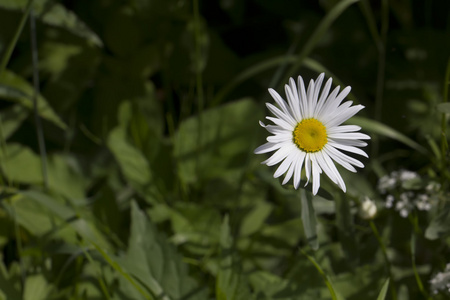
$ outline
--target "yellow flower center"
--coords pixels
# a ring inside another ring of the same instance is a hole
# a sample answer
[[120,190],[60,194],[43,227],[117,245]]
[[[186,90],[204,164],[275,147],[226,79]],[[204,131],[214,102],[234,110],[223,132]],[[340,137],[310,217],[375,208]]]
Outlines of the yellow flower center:
[[327,135],[326,128],[321,122],[313,118],[305,119],[298,123],[293,132],[293,140],[296,145],[303,151],[308,152],[315,152],[319,151],[323,149],[327,142]]

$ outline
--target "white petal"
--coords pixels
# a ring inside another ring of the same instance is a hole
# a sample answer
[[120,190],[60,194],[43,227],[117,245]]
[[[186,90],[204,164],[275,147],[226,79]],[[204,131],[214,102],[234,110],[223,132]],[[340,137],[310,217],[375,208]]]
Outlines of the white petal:
[[313,97],[313,103],[312,108],[313,106],[312,116],[310,117],[314,117],[315,109],[317,105],[318,102],[320,89],[324,78],[324,73],[321,73],[318,77],[315,83],[315,87]]
[[300,101],[300,107],[302,115],[306,115],[307,109],[307,97],[303,80],[304,79],[300,76],[298,76],[298,93]]
[[294,154],[296,153],[290,153],[284,160],[277,169],[274,174],[274,178],[278,178],[288,170],[296,155]]
[[320,98],[314,111],[314,117],[318,118],[317,117],[320,111],[321,111],[326,99],[327,99],[331,86],[332,82],[332,78],[329,78],[326,83],[324,88],[322,91]]
[[274,151],[278,149],[284,145],[281,143],[266,143],[256,148],[254,151],[255,154],[261,154]]
[[306,118],[311,118],[313,113],[314,106],[313,105],[313,99],[315,87],[314,81],[312,80],[310,80],[307,91],[307,98],[308,103],[305,115]]
[[334,148],[327,145],[326,145],[322,151],[336,162],[348,170],[355,173],[357,172],[355,168],[349,163],[341,158],[337,152],[339,151],[335,149]]
[[329,141],[330,145],[338,149],[339,149],[357,154],[361,155],[365,157],[368,157],[368,155],[362,150],[356,147],[344,145],[331,141]]
[[289,133],[280,133],[273,136],[271,136],[267,137],[267,141],[273,143],[285,142],[292,141],[293,137],[292,133],[288,132]]
[[357,105],[347,109],[343,112],[339,111],[336,112],[336,117],[326,123],[325,126],[329,127],[333,127],[339,125],[353,116],[357,113],[362,109],[365,107],[361,105]]
[[287,157],[289,153],[294,149],[292,148],[297,146],[290,144],[292,145],[286,145],[277,150],[275,153],[273,153],[271,157],[262,163],[264,164],[264,163],[269,166],[272,166],[280,162],[286,157]]
[[294,106],[291,110],[295,110],[297,116],[299,116],[299,119],[297,119],[298,122],[302,120],[300,119],[303,119],[303,116],[301,110],[301,104],[298,93],[296,83],[295,85],[295,80],[291,77],[289,80],[290,91],[291,91],[293,98]]
[[297,122],[293,119],[291,115],[287,114],[284,113],[277,108],[273,105],[269,103],[266,103],[267,108],[274,114],[277,118],[282,119],[290,124],[295,127],[297,124]]
[[367,143],[362,141],[356,140],[338,139],[333,139],[335,142],[341,144],[351,146],[363,147],[367,146]]
[[289,85],[285,85],[285,90],[286,96],[288,100],[289,105],[291,108],[293,112],[293,116],[294,118],[298,123],[301,119],[301,116],[299,106],[299,104],[293,91],[291,91],[291,89]]
[[350,133],[334,133],[328,134],[328,137],[331,139],[344,139],[349,140],[356,139],[354,140],[363,139],[370,139],[370,136],[367,135],[359,132],[354,132]]
[[338,158],[350,164],[358,167],[363,168],[364,166],[361,162],[356,159],[345,154],[336,149],[332,146],[329,144],[327,144],[326,147],[328,146],[328,148],[326,149],[330,150],[331,155],[329,156],[335,160]]
[[324,103],[321,109],[318,113],[317,116],[319,117],[328,115],[330,113],[328,109],[329,107],[329,103],[335,100],[338,93],[340,89],[340,86],[337,86],[331,93],[324,102]]
[[356,125],[340,125],[342,126],[330,127],[332,128],[327,128],[327,134],[336,133],[353,132],[361,130],[361,127]]
[[296,161],[294,173],[294,188],[297,189],[299,187],[301,179],[301,173],[303,164],[306,154],[305,152],[301,151],[299,151],[296,158]]
[[[313,195],[316,195],[319,189],[320,185],[320,175],[322,172],[321,168],[319,166],[315,160],[316,159],[312,158],[312,176],[313,188],[312,186]],[[315,156],[310,156],[313,157]]]
[[305,163],[305,173],[307,180],[305,186],[309,183],[311,171],[311,163],[310,154],[308,153],[306,154]]
[[352,87],[348,86],[342,90],[336,97],[337,98],[331,99],[325,104],[324,113],[328,114],[329,113],[335,111],[341,103],[344,98],[348,95],[351,90],[351,88]]
[[293,131],[295,127],[294,127],[290,124],[282,119],[274,118],[275,117],[270,117],[266,116],[266,118],[270,120],[277,125],[283,128],[284,129],[288,130]]
[[[345,192],[346,192],[346,187],[344,182],[340,174],[335,165],[327,154],[322,151],[320,153],[325,162],[328,167],[328,169],[324,169],[326,174],[333,180],[330,176],[334,176],[336,181],[337,181],[338,186]],[[326,172],[329,171],[330,173]]]
[[285,101],[283,99],[274,89],[270,88],[268,90],[272,97],[285,114],[293,115],[290,109],[287,105]]

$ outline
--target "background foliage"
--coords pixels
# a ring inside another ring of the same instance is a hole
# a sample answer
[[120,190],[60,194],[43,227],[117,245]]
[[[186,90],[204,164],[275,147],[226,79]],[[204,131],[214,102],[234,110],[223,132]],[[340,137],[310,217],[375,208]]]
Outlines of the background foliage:
[[[29,17],[26,0],[0,0],[0,118],[1,122],[0,299],[246,299],[450,299],[446,290],[435,292],[428,282],[450,262],[450,218],[448,156],[445,113],[450,112],[446,102],[450,40],[450,1],[369,1],[361,0],[287,1],[250,0],[240,1],[129,0],[75,1],[34,0],[30,12],[36,16],[36,30],[30,29],[29,20],[20,32],[20,21]],[[311,200],[309,192],[282,186],[252,151],[266,139],[257,122],[265,117],[264,102],[271,101],[266,89],[271,86],[281,93],[286,78],[300,74],[307,80],[324,71],[337,84],[353,86],[350,99],[367,107],[352,121],[372,136],[364,169],[355,174],[341,171],[349,189],[345,195],[323,178],[320,195]],[[404,219],[396,209],[385,207],[386,194],[419,193],[432,183],[436,188],[427,191],[431,206],[429,210],[412,209]],[[420,179],[402,181],[391,192],[377,189],[379,179],[401,169],[416,171]],[[375,220],[364,220],[357,215],[359,205],[366,195],[379,206]],[[33,72],[39,70],[38,122],[35,122]],[[32,52],[38,52],[38,65],[33,65]],[[37,136],[44,136],[45,152]],[[32,37],[36,37],[37,46],[33,48]]]

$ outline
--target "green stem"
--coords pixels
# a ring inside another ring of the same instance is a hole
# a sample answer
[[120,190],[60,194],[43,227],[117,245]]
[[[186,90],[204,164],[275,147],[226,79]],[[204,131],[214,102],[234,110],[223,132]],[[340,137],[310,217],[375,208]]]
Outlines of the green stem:
[[[441,167],[443,174],[447,171],[447,157],[446,153],[448,149],[447,134],[446,135],[447,120],[446,113],[442,113],[441,130]],[[444,80],[443,93],[443,101],[441,102],[445,103],[448,102],[448,91],[450,83],[450,59],[449,57],[447,64],[445,76]],[[444,176],[442,176],[442,179],[444,179]]]
[[[383,241],[374,222],[373,221],[369,221],[370,226],[378,242],[383,254],[387,267],[388,276],[392,279],[391,264],[388,257],[387,252],[387,250]],[[394,285],[394,281],[393,280],[390,286],[391,293],[392,297],[393,300],[397,300],[397,295],[396,290]]]
[[24,14],[23,14],[18,27],[17,28],[12,40],[11,41],[8,46],[4,55],[0,63],[0,76],[1,76],[7,65],[9,61],[16,44],[25,24],[28,17],[30,13],[33,1],[34,0],[29,0],[26,7]]
[[31,10],[30,17],[30,25],[31,47],[32,56],[33,74],[33,81],[34,89],[32,97],[35,122],[39,149],[41,161],[42,171],[43,180],[45,189],[49,188],[48,187],[47,164],[47,157],[44,136],[41,120],[38,110],[38,96],[40,92],[39,87],[38,53],[36,34],[36,26],[34,14]]
[[[198,120],[199,124],[198,131],[198,138],[197,140],[199,147],[197,148],[200,153],[201,150],[200,146],[202,139],[202,128],[203,120],[202,116],[204,104],[203,83],[202,79],[201,60],[201,38],[200,25],[199,4],[199,0],[193,0],[194,27],[195,43],[195,56],[196,70],[195,68],[196,76],[196,88],[197,92],[198,114]],[[198,152],[196,163],[197,175],[199,172],[199,166],[200,168],[199,157],[201,157]]]
[[[381,29],[380,38],[377,43],[378,53],[379,51],[378,58],[377,81],[376,84],[375,109],[375,113],[374,118],[376,121],[380,121],[382,116],[382,107],[383,101],[384,83],[386,60],[386,45],[387,33],[389,25],[389,8],[387,0],[382,0],[381,15]],[[375,138],[372,143],[372,157],[376,157],[378,153],[379,143],[378,138]]]
[[416,282],[420,291],[424,297],[424,299],[431,300],[432,298],[427,294],[425,290],[422,282],[418,273],[415,260],[415,253],[416,237],[414,232],[412,232],[411,241],[411,260]]

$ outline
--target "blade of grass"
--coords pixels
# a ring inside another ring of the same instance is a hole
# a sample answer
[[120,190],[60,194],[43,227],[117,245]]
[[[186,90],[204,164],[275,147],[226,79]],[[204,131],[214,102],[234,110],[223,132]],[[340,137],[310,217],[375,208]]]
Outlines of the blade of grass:
[[[238,85],[262,72],[269,70],[278,66],[281,64],[292,64],[297,61],[297,57],[293,55],[284,56],[278,56],[261,62],[248,68],[240,73],[223,88],[218,92],[211,102],[211,106],[216,106],[221,103],[228,94]],[[317,61],[313,59],[309,58],[304,58],[303,65],[309,69],[320,73],[324,72],[327,77],[333,77],[334,82],[338,85],[343,85],[343,83],[329,70],[324,66]],[[353,99],[357,99],[355,95],[349,92],[349,96]]]
[[398,141],[424,154],[428,154],[428,150],[416,142],[405,135],[386,125],[377,121],[369,119],[362,117],[351,117],[351,123],[355,125],[361,126],[364,130],[380,135],[385,136]]
[[325,283],[329,290],[332,298],[332,300],[341,300],[342,298],[336,291],[329,277],[328,277],[320,266],[313,257],[307,254],[304,250],[300,249],[301,253],[311,262],[323,278],[325,282]]
[[8,63],[16,44],[25,24],[26,21],[30,13],[33,1],[34,0],[29,0],[26,7],[24,14],[23,14],[18,26],[12,39],[8,46],[4,55],[0,63],[0,75],[2,74],[6,67]]
[[387,291],[389,284],[390,279],[387,279],[383,285],[383,286],[380,292],[378,298],[377,296],[377,300],[384,300],[386,296]]
[[[447,125],[447,117],[446,113],[442,113],[441,132],[441,156],[442,160],[441,167],[442,171],[445,172],[447,167],[447,157],[446,153],[448,149],[447,134],[446,135]],[[443,102],[441,103],[447,103],[448,101],[448,90],[450,83],[450,59],[449,57],[447,64],[445,76],[444,80],[443,93]]]
[[295,63],[291,67],[287,74],[286,79],[282,82],[287,82],[288,78],[297,72],[298,68],[301,66],[305,59],[319,42],[332,24],[350,5],[360,0],[346,0],[342,1],[339,1],[327,14],[321,21],[315,30],[309,38],[305,45],[297,56]]
[[93,241],[92,244],[96,249],[109,265],[128,281],[144,298],[150,300],[154,300],[154,298],[149,294],[144,291],[133,279],[125,270],[123,270],[121,266],[117,263],[99,246],[95,243]]
[[[374,235],[376,238],[382,251],[383,256],[385,260],[386,266],[387,271],[389,278],[392,278],[391,264],[387,254],[387,250],[385,245],[382,239],[374,222],[373,221],[369,221],[369,223]],[[392,284],[391,283],[390,287],[392,298],[393,300],[397,300],[397,293],[394,285]]]
[[39,89],[39,81],[38,58],[38,51],[37,46],[35,17],[33,12],[31,9],[30,16],[30,31],[32,60],[33,70],[33,82],[34,88],[32,100],[33,100],[33,107],[35,123],[39,149],[41,161],[41,167],[44,185],[44,189],[48,189],[47,161],[47,157],[44,136],[42,125],[38,110],[38,96],[40,92]]

